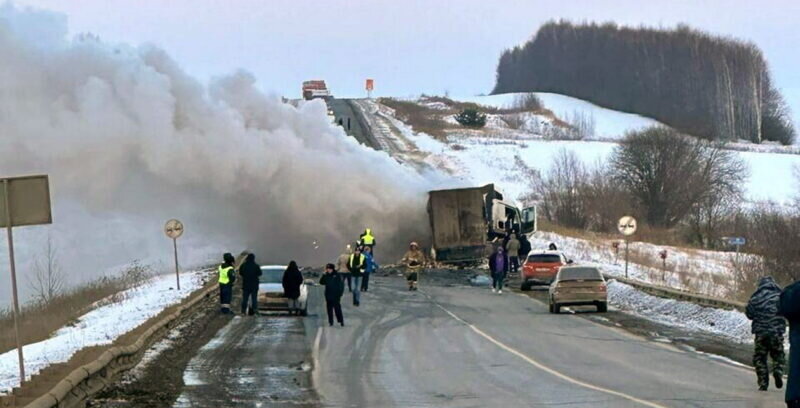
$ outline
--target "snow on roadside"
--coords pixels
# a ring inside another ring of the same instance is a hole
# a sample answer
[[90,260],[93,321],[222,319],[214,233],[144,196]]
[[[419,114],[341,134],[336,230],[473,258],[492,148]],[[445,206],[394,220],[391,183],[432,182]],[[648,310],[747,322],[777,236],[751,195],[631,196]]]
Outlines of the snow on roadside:
[[[664,273],[661,268],[633,263],[629,264],[629,277],[640,281],[722,298],[732,298],[736,289],[732,282],[735,254],[728,252],[698,250],[656,245],[643,242],[630,242],[630,250],[640,255],[650,257],[652,264],[660,264],[659,251],[666,249],[668,253],[668,270]],[[543,249],[553,242],[570,258],[578,262],[600,265],[605,273],[618,276],[624,276],[624,246],[620,246],[620,254],[616,256],[610,239],[593,241],[579,238],[569,237],[550,232],[540,231],[531,236],[531,242],[534,249]],[[741,260],[751,255],[741,255]]]
[[[164,275],[155,277],[142,286],[122,292],[122,301],[100,307],[80,317],[74,325],[63,327],[46,340],[24,346],[26,375],[28,379],[49,365],[67,361],[78,351],[86,347],[111,344],[118,337],[137,327],[166,308],[181,301],[203,285],[203,278],[208,273],[194,271],[181,274],[181,290],[175,290],[175,275]],[[6,392],[19,385],[17,349],[0,354],[0,393]]]
[[753,338],[750,329],[750,323],[745,314],[737,310],[727,310],[701,306],[688,302],[662,298],[650,295],[615,280],[609,280],[608,285],[609,300],[612,305],[625,312],[659,323],[687,329],[693,331],[701,331],[716,335],[723,336],[739,343],[753,343]]

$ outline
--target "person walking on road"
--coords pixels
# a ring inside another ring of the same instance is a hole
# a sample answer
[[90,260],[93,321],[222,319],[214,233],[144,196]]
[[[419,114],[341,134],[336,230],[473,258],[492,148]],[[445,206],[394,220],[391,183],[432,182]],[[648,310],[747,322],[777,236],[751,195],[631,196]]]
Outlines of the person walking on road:
[[780,389],[783,385],[783,374],[785,363],[785,356],[783,347],[786,324],[785,319],[777,314],[781,291],[780,287],[770,275],[760,278],[757,288],[750,298],[745,311],[747,318],[752,320],[751,331],[755,336],[753,362],[756,371],[759,390],[764,391],[768,390],[770,372],[767,358],[772,358],[772,371],[776,388]]
[[337,260],[336,268],[343,280],[347,282],[348,291],[352,292],[351,283],[351,275],[348,269],[348,264],[350,257],[352,254],[352,246],[348,244],[346,247],[345,252],[341,254]]
[[332,327],[334,323],[334,314],[339,324],[344,327],[343,315],[341,305],[341,299],[344,293],[344,284],[342,276],[337,271],[334,265],[330,263],[326,265],[325,271],[320,281],[321,285],[325,286],[325,296],[327,313],[329,324]]
[[506,245],[506,251],[508,255],[510,264],[510,271],[512,275],[516,275],[518,271],[519,263],[519,258],[520,242],[517,238],[516,234],[511,234],[511,235]]
[[218,280],[220,291],[220,311],[224,314],[232,314],[231,305],[233,289],[233,284],[236,280],[235,273],[235,260],[232,254],[226,252],[223,256],[223,263],[218,268]]
[[[779,301],[778,314],[786,319],[789,324],[789,336],[790,350],[800,350],[800,280],[786,287],[780,295]],[[788,408],[800,408],[800,353],[790,352],[789,356],[788,375],[788,380],[786,388],[785,400]]]
[[371,229],[367,227],[364,232],[360,235],[358,243],[362,248],[369,247],[374,255],[374,248],[376,244],[376,241]]
[[356,247],[354,253],[350,255],[347,267],[350,272],[352,279],[352,283],[353,305],[358,307],[360,304],[360,297],[361,283],[366,267],[366,259],[365,255],[361,253],[361,248]]
[[425,258],[423,253],[416,242],[411,242],[409,246],[409,250],[406,252],[401,260],[401,264],[405,266],[407,270],[406,277],[408,284],[408,291],[416,291],[419,278],[419,272],[422,268],[425,262]]
[[251,253],[246,256],[245,262],[239,267],[239,273],[242,278],[242,283],[243,297],[241,305],[241,311],[242,315],[248,314],[249,316],[255,315],[258,309],[257,302],[257,297],[259,285],[259,278],[261,277],[262,273],[260,266],[255,261],[255,255]]
[[503,284],[506,277],[508,265],[508,259],[502,247],[503,246],[498,246],[489,258],[489,266],[493,282],[492,291],[502,295]]
[[299,315],[301,314],[299,298],[300,296],[300,288],[304,280],[303,276],[295,261],[292,260],[285,271],[282,280],[282,285],[284,290],[284,294],[288,299],[290,314],[294,313],[294,314]]
[[361,287],[361,292],[367,292],[368,290],[370,276],[375,272],[376,272],[379,266],[375,261],[372,252],[372,247],[366,246],[363,251],[363,255],[365,256],[366,266],[363,277]]

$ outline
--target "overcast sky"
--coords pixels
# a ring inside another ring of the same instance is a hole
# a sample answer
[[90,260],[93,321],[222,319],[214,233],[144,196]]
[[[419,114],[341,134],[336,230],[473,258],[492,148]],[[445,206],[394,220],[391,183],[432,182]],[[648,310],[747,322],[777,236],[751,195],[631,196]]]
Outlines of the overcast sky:
[[375,78],[376,95],[405,96],[422,93],[469,95],[489,92],[493,85],[497,58],[505,48],[524,42],[547,20],[564,18],[576,21],[614,21],[621,24],[672,27],[680,21],[710,32],[753,41],[763,50],[772,68],[777,83],[789,101],[796,119],[800,113],[800,23],[800,0],[751,1],[733,0],[630,0],[560,0],[556,1],[480,0],[443,1],[423,0],[360,0],[356,1],[266,0],[22,0],[15,3],[60,11],[68,16],[71,33],[92,32],[109,41],[136,44],[151,42],[167,50],[186,70],[202,79],[243,68],[257,75],[261,87],[289,97],[297,97],[302,80],[318,78],[327,80],[334,94],[341,96],[364,96],[364,78]]

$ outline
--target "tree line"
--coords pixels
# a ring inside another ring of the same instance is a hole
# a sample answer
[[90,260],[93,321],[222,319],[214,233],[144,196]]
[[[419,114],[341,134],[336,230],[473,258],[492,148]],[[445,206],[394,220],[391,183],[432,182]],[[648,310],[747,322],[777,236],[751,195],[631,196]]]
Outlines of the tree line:
[[673,30],[621,27],[613,23],[599,24],[577,24],[561,21],[547,23],[525,44],[506,50],[499,59],[494,93],[523,92],[537,91],[559,93],[583,99],[608,108],[648,116],[688,134],[706,139],[727,141],[746,140],[758,143],[769,140],[791,145],[795,134],[787,105],[772,81],[763,53],[752,43],[708,34],[682,25]]

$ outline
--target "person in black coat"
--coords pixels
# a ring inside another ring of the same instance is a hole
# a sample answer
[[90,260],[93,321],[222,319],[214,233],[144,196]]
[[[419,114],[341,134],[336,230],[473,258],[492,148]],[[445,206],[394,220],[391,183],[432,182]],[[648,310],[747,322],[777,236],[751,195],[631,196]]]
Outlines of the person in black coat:
[[527,259],[528,254],[531,252],[532,248],[531,244],[528,238],[525,234],[520,234],[519,239],[520,243],[519,254],[520,262],[524,264]]
[[291,261],[285,271],[282,279],[282,283],[284,291],[284,295],[288,298],[289,302],[290,313],[300,314],[300,304],[298,300],[300,296],[300,288],[304,280],[303,276],[295,261]]
[[[239,267],[239,273],[242,278],[243,300],[242,298],[241,310],[242,314],[254,315],[258,309],[257,302],[257,297],[259,285],[259,279],[262,275],[261,267],[255,262],[255,255],[251,253],[247,255],[244,263]],[[248,301],[250,301],[250,309],[248,309]]]
[[341,304],[341,299],[344,293],[344,282],[342,277],[336,270],[334,264],[327,264],[323,275],[320,281],[320,284],[325,286],[325,294],[327,313],[330,327],[334,325],[334,313],[341,326],[344,326]]
[[784,288],[779,298],[778,315],[783,316],[789,323],[789,334],[790,352],[789,359],[788,380],[786,388],[785,400],[788,408],[800,408],[800,353],[796,352],[800,347],[800,280]]

